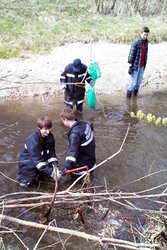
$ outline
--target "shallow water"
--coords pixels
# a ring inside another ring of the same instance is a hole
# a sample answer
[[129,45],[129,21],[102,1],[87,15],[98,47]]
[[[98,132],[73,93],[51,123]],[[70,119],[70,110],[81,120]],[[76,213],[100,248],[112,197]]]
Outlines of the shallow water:
[[[118,155],[101,166],[96,170],[94,180],[95,185],[107,186],[108,189],[114,189],[129,192],[144,190],[161,184],[166,182],[166,173],[161,173],[134,183],[129,184],[134,180],[146,175],[151,172],[154,172],[166,169],[167,162],[166,145],[166,126],[161,126],[157,127],[149,124],[145,121],[130,118],[129,112],[132,111],[142,110],[145,114],[151,113],[156,116],[167,117],[167,93],[152,93],[141,95],[130,103],[127,103],[124,96],[106,96],[98,97],[97,111],[89,110],[85,103],[83,115],[79,115],[78,119],[93,121],[96,144],[97,164],[106,159],[118,151],[126,133],[129,122],[130,124],[130,130],[122,151]],[[42,98],[28,99],[20,101],[12,101],[0,104],[0,171],[1,195],[21,191],[17,184],[11,180],[16,179],[18,154],[22,149],[25,137],[36,128],[36,118],[45,114],[51,117],[53,124],[53,134],[55,135],[57,156],[59,160],[60,167],[64,160],[67,147],[66,134],[67,130],[62,127],[59,120],[59,113],[64,106],[62,97],[53,97],[51,98]],[[72,238],[67,245],[67,249],[102,249],[96,245],[88,243],[85,241]],[[21,237],[30,250],[34,246],[42,232],[35,232],[29,229],[25,239],[23,235]],[[20,245],[15,237],[8,238],[4,236],[4,242],[9,242],[14,246]],[[67,221],[59,218],[57,222],[59,227],[65,227]],[[42,246],[46,246],[53,236],[48,233],[48,237],[43,240]],[[42,192],[48,192],[53,191],[49,186],[41,187]],[[20,213],[22,209],[11,211],[7,214],[12,216]],[[32,220],[35,215],[31,212],[27,214],[27,219]],[[88,233],[93,233],[95,229],[87,227]],[[78,229],[76,225],[71,225],[71,228]],[[7,179],[5,175],[11,179]]]

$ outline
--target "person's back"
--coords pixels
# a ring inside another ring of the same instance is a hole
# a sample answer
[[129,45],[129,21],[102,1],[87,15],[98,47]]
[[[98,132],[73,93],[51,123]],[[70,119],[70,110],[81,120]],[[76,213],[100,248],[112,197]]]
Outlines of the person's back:
[[69,145],[64,164],[63,165],[62,172],[65,172],[66,170],[73,169],[79,167],[87,166],[90,169],[94,167],[95,167],[96,160],[95,153],[95,141],[93,133],[93,126],[91,123],[83,121],[79,121],[75,120],[73,111],[71,109],[67,108],[61,112],[60,117],[61,120],[66,127],[69,128],[68,137],[68,139]]
[[76,142],[72,144],[69,151],[68,152],[69,155],[72,155],[75,150],[74,148],[78,148],[78,156],[76,156],[76,166],[88,166],[88,168],[92,168],[94,165],[96,161],[95,154],[95,141],[93,133],[93,126],[91,123],[83,121],[76,121],[69,131],[68,137],[70,142],[74,142],[75,141]]

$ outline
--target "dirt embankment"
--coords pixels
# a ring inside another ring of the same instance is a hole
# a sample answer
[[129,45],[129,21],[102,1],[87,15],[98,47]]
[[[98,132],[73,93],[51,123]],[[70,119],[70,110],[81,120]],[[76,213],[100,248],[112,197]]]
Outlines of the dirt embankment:
[[[20,98],[46,94],[50,95],[60,93],[62,92],[62,86],[59,82],[60,75],[65,66],[76,58],[79,57],[87,66],[91,59],[96,61],[101,68],[102,76],[96,83],[96,92],[102,94],[116,94],[120,92],[126,92],[129,76],[127,72],[128,70],[128,65],[127,61],[130,45],[113,44],[106,42],[99,42],[91,45],[82,43],[70,44],[60,47],[56,47],[49,55],[43,56],[34,56],[29,59],[6,59],[0,60],[0,96],[1,100],[8,99],[16,99]],[[158,90],[167,89],[167,43],[163,43],[159,44],[149,44],[149,48],[148,61],[142,86],[142,92],[146,89],[151,91],[158,89]]]

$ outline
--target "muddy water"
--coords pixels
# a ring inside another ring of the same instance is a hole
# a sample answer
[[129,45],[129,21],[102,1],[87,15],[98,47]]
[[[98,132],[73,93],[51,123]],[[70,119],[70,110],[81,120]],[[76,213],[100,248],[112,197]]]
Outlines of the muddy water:
[[[98,97],[97,111],[89,110],[85,103],[84,113],[77,118],[80,119],[92,121],[94,125],[94,131],[96,142],[97,163],[99,163],[115,153],[119,148],[125,135],[129,121],[130,123],[130,130],[122,152],[96,170],[94,181],[95,185],[100,185],[104,186],[106,182],[108,189],[116,188],[123,191],[135,191],[144,190],[166,182],[167,177],[165,173],[154,175],[154,176],[132,184],[124,185],[149,173],[165,169],[167,165],[166,126],[156,127],[148,124],[144,121],[140,121],[136,119],[131,119],[129,115],[129,111],[136,111],[140,109],[145,113],[151,113],[163,117],[167,117],[167,95],[164,93],[150,93],[141,95],[130,103],[127,103],[124,96],[108,96]],[[0,104],[0,181],[1,185],[0,190],[0,195],[21,191],[17,184],[11,180],[16,179],[17,169],[17,161],[18,155],[23,146],[25,137],[36,128],[36,118],[42,115],[49,115],[53,121],[53,131],[56,141],[56,151],[60,166],[62,165],[67,147],[66,136],[66,131],[61,125],[59,119],[59,113],[64,106],[62,97],[55,97],[53,98],[39,98],[20,101],[12,101]],[[33,249],[41,233],[32,230],[20,235],[21,238],[30,249]],[[72,238],[69,242],[67,249],[100,249],[97,245],[88,243],[84,241]],[[13,235],[7,237],[4,235],[4,243],[21,247],[18,249],[24,249]],[[49,234],[42,242],[42,246],[48,245],[53,236]],[[22,210],[14,210],[7,213],[10,216],[20,214]],[[66,222],[61,219],[57,222],[59,227],[65,227]],[[33,220],[34,214],[32,211],[27,214],[27,220]],[[48,187],[41,187],[41,191],[46,192],[54,191]],[[89,233],[93,233],[94,229],[87,228]],[[61,249],[61,247],[54,247],[50,249]],[[78,228],[71,224],[71,228],[78,229]],[[11,179],[7,179],[5,175]]]

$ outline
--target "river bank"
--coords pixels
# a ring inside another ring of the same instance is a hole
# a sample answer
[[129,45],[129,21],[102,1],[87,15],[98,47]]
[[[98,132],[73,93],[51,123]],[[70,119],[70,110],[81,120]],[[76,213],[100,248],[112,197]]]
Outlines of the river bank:
[[[126,92],[129,76],[127,72],[128,70],[128,65],[127,61],[130,45],[114,44],[103,41],[92,44],[81,44],[83,43],[67,44],[64,46],[54,48],[50,54],[43,56],[34,56],[29,59],[18,58],[14,59],[0,59],[0,95],[1,101],[12,99],[21,99],[25,97],[31,97],[43,95],[54,95],[63,93],[62,86],[59,82],[60,75],[65,66],[70,62],[72,62],[77,57],[81,58],[82,62],[88,65],[91,59],[96,61],[100,66],[102,73],[102,77],[97,80],[95,89],[97,94],[108,94],[113,95]],[[166,80],[167,76],[167,44],[166,42],[158,44],[149,44],[149,50],[148,61],[144,76],[141,92],[146,91],[162,90],[167,89],[167,84]]]

